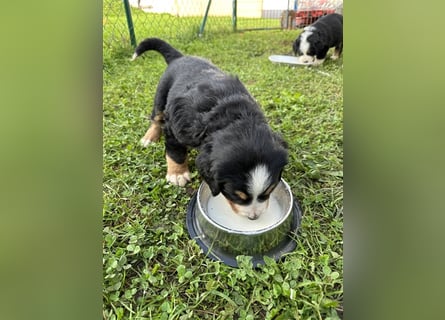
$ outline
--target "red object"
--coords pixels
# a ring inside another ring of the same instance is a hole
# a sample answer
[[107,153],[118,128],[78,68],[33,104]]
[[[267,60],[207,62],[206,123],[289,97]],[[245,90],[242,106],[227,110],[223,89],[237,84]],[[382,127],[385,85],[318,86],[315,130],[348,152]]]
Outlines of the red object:
[[335,11],[335,9],[312,9],[308,10],[298,10],[295,15],[295,21],[296,27],[301,28],[309,25],[313,23],[319,18],[325,15],[336,12]]

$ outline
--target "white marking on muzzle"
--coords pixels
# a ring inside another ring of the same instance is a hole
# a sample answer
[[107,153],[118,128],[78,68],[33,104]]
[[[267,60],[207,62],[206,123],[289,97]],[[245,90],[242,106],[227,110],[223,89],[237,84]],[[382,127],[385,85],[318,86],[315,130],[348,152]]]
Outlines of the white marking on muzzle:
[[257,165],[249,174],[248,191],[252,197],[252,203],[246,206],[237,206],[242,214],[252,219],[256,219],[264,213],[267,209],[268,205],[268,201],[259,202],[257,198],[266,190],[270,183],[270,173],[265,165]]
[[251,195],[255,198],[263,192],[265,191],[265,190],[268,186],[268,182],[270,177],[270,173],[265,165],[257,165],[249,174],[250,181],[248,183],[248,189]]
[[312,29],[307,30],[309,31],[304,31],[301,36],[300,43],[300,48],[299,48],[302,53],[302,55],[307,55],[308,52],[310,48],[310,44],[308,41],[308,37],[313,34]]

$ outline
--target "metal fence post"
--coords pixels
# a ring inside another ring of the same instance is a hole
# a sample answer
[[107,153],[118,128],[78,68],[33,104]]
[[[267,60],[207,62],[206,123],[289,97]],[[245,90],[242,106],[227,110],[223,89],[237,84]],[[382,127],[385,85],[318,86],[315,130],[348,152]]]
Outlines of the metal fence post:
[[208,0],[208,3],[206,9],[205,14],[203,18],[202,23],[201,23],[198,36],[201,37],[203,34],[205,26],[207,20],[208,14],[211,4],[211,0]]
[[128,0],[123,0],[128,28],[130,36],[131,45],[134,47],[137,45],[136,40],[134,29],[133,21],[132,19],[130,6]]
[[233,31],[236,32],[237,30],[237,0],[233,0],[232,3],[232,23]]

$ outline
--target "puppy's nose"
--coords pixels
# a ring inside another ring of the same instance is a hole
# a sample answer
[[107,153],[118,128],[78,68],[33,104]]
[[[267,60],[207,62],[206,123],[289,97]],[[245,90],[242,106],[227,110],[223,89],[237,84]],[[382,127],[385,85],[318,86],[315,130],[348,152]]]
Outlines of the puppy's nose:
[[247,217],[251,220],[255,220],[258,219],[259,215],[255,214],[254,215],[250,215]]

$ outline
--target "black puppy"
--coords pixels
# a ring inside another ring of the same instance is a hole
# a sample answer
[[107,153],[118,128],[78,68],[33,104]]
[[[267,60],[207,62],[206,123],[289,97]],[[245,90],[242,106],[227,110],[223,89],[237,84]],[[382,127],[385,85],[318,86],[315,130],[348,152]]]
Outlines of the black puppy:
[[343,47],[343,16],[336,13],[332,13],[320,18],[311,25],[304,28],[302,33],[297,38],[293,44],[293,50],[295,55],[299,56],[300,62],[305,63],[311,63],[318,65],[324,62],[328,51],[331,47],[335,47],[334,54],[330,57],[335,60],[341,55]]
[[196,159],[196,165],[200,174],[210,187],[213,197],[221,192],[228,201],[234,211],[251,219],[256,219],[267,209],[269,196],[280,181],[283,168],[287,163],[287,144],[279,135],[271,131],[259,106],[238,78],[224,73],[208,61],[197,57],[185,56],[161,39],[149,38],[142,41],[135,50],[133,60],[147,50],[155,50],[162,54],[168,66],[161,78],[155,96],[150,127],[141,141],[143,147],[158,140],[164,131],[167,166],[166,179],[172,184],[183,186],[190,180],[187,158],[188,148],[197,148],[199,153]]

